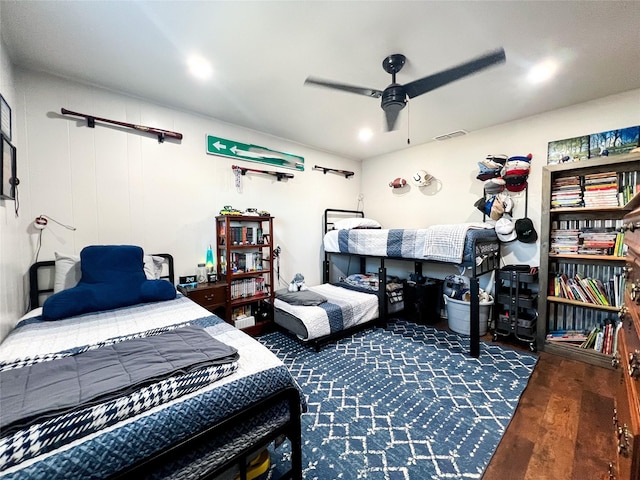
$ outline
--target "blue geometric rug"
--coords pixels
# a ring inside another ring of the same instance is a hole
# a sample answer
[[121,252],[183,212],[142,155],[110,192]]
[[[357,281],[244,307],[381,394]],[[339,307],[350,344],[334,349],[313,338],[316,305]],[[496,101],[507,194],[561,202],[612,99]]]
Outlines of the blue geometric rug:
[[[357,479],[414,480],[439,479],[480,479],[514,413],[520,397],[537,362],[537,355],[482,342],[479,359],[468,356],[468,337],[397,319],[386,327],[366,330],[324,347],[319,353],[278,331],[258,338],[288,366],[307,398],[308,410],[302,417],[302,454],[303,478],[307,480]],[[282,466],[290,457],[286,444],[272,452],[272,478],[278,478]]]

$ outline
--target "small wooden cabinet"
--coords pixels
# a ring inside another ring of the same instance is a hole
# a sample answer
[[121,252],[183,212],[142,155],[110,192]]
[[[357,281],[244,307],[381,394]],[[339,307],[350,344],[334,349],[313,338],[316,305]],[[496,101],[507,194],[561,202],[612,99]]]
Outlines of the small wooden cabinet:
[[217,282],[213,283],[199,284],[194,288],[188,288],[179,287],[179,291],[191,300],[224,319],[226,318],[227,292],[227,284],[223,282]]

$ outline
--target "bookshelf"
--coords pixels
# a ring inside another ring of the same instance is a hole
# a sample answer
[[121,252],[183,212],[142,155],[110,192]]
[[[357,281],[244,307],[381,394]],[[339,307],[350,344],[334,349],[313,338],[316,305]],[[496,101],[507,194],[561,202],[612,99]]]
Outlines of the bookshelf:
[[540,285],[538,348],[545,351],[604,367],[613,368],[614,347],[618,345],[610,338],[607,353],[590,348],[581,348],[580,343],[551,340],[554,334],[565,332],[587,336],[597,328],[605,329],[607,324],[613,325],[609,329],[615,338],[620,311],[624,304],[625,278],[624,270],[626,249],[624,239],[623,217],[640,206],[640,153],[598,158],[543,167],[542,211],[540,257]]
[[259,335],[269,330],[272,325],[272,308],[274,299],[272,259],[274,246],[273,239],[273,216],[227,215],[216,216],[217,271],[219,280],[226,284],[226,321],[251,335]]

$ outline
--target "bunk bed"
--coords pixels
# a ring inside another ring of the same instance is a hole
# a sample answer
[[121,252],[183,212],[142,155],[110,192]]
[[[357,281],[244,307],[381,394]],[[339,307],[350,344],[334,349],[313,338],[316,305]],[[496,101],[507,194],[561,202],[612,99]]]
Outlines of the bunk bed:
[[[469,351],[471,356],[478,357],[480,352],[479,333],[479,277],[500,268],[500,244],[493,228],[487,228],[486,224],[467,224],[434,226],[422,229],[383,229],[374,221],[365,217],[364,212],[355,210],[326,209],[324,215],[324,239],[323,284],[339,284],[330,278],[332,255],[346,255],[359,259],[359,272],[365,272],[367,259],[377,259],[379,263],[377,274],[379,281],[376,295],[378,305],[377,322],[385,322],[389,313],[386,260],[414,261],[415,276],[421,276],[424,263],[431,262],[453,264],[469,276],[471,302],[470,307],[470,342]],[[296,321],[290,311],[282,318],[282,304],[275,303],[275,322],[304,338],[303,331],[309,327],[291,327]],[[338,332],[327,339],[336,338]]]
[[[40,261],[29,268],[31,309],[0,345],[0,380],[4,388],[21,375],[24,368],[52,368],[72,358],[80,366],[101,357],[103,349],[142,348],[145,341],[174,341],[193,334],[203,346],[197,355],[211,352],[214,347],[225,353],[224,359],[176,373],[161,363],[167,374],[143,379],[136,386],[108,395],[104,394],[80,406],[62,402],[49,412],[52,397],[47,396],[45,411],[38,405],[15,420],[4,403],[1,418],[4,428],[0,429],[0,476],[10,479],[117,478],[214,478],[222,474],[246,480],[248,460],[274,442],[289,438],[292,451],[290,468],[282,478],[301,479],[301,443],[300,416],[305,407],[304,398],[295,381],[281,361],[258,342],[177,292],[172,299],[135,304],[111,310],[91,312],[54,321],[43,319],[42,301],[54,293],[55,261]],[[164,259],[155,281],[168,280],[173,291],[173,258],[166,253],[154,257]],[[185,353],[196,354],[190,348],[174,351],[175,343],[168,348],[171,363]],[[24,398],[33,398],[33,393],[25,391]],[[3,388],[2,395],[12,398]]]

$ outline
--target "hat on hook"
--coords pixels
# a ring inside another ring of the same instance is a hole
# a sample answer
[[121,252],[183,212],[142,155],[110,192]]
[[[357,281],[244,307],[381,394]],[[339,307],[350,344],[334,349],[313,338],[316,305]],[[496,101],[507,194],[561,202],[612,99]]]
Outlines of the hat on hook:
[[504,216],[498,220],[495,225],[495,231],[498,238],[501,242],[510,242],[516,240],[517,236],[515,230],[515,226],[513,222],[510,218]]

